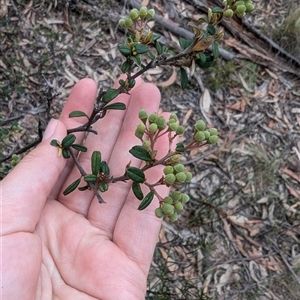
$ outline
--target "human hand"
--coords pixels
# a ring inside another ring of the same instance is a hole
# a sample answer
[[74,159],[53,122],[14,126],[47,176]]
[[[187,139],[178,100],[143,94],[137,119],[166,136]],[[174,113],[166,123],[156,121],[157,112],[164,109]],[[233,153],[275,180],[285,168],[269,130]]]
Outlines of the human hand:
[[[154,210],[158,205],[156,198],[145,211],[137,211],[139,203],[130,190],[130,183],[118,182],[110,185],[109,190],[102,195],[106,203],[100,205],[92,191],[81,192],[77,190],[65,197],[62,192],[69,184],[81,175],[70,159],[66,162],[62,157],[58,157],[58,149],[49,145],[52,139],[62,140],[66,134],[66,128],[78,127],[84,123],[84,118],[67,118],[70,111],[79,110],[91,114],[96,96],[96,85],[91,79],[82,79],[73,89],[59,119],[51,121],[45,132],[43,141],[18,164],[14,169],[0,184],[0,194],[2,205],[2,299],[65,299],[145,299],[146,281],[161,222],[154,214]],[[98,135],[90,134],[85,144],[88,149],[88,153],[81,153],[79,160],[85,170],[90,171],[90,155],[95,150],[101,150],[103,160],[107,161],[113,176],[123,175],[126,164],[130,161],[132,166],[140,167],[140,162],[127,152],[139,142],[133,134],[138,123],[138,111],[143,108],[150,112],[157,111],[160,100],[160,94],[157,88],[138,79],[136,85],[129,95],[121,94],[114,100],[127,104],[127,111],[108,111],[107,116],[92,127],[98,131]],[[163,137],[158,144],[158,153],[165,154],[168,149],[168,139]],[[147,181],[153,182],[157,180],[158,167],[146,171]],[[166,196],[168,190],[164,185],[157,189],[162,196]],[[84,133],[77,133],[76,143],[82,142]]]

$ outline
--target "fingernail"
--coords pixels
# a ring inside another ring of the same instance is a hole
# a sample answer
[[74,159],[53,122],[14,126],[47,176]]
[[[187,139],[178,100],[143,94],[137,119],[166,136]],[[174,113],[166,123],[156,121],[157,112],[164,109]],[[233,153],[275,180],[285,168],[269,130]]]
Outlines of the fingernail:
[[43,140],[45,140],[51,137],[54,133],[56,129],[58,123],[56,119],[51,119],[48,125],[47,126],[43,136]]

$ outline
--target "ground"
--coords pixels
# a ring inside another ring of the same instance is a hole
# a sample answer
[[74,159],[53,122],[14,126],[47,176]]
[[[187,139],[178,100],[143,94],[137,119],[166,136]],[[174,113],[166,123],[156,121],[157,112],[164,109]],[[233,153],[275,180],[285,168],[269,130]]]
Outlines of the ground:
[[[163,223],[149,278],[147,299],[300,299],[300,82],[296,64],[300,58],[292,46],[298,40],[291,35],[285,22],[297,7],[297,1],[254,1],[257,9],[245,20],[254,29],[265,35],[281,47],[288,46],[285,50],[295,56],[295,61],[270,48],[266,53],[255,51],[257,41],[252,39],[249,44],[232,34],[230,27],[238,28],[239,21],[234,25],[225,25],[225,38],[221,45],[226,52],[234,56],[231,60],[223,56],[208,70],[197,70],[186,90],[181,90],[178,73],[171,68],[151,70],[144,76],[145,80],[156,84],[161,88],[163,110],[177,113],[180,119],[188,128],[183,139],[188,139],[192,132],[192,124],[201,117],[221,132],[218,145],[192,152],[184,157],[184,164],[194,173],[194,178],[183,190],[191,195],[191,201],[177,223]],[[120,68],[122,59],[116,47],[124,39],[124,32],[117,26],[119,18],[128,12],[129,4],[136,1],[69,1],[69,9],[63,2],[49,1],[1,0],[0,85],[0,115],[2,122],[0,129],[0,152],[4,156],[15,153],[38,138],[38,123],[43,129],[49,118],[46,108],[50,107],[50,117],[57,117],[71,89],[78,80],[85,77],[94,78],[103,89],[108,88],[121,72]],[[172,26],[179,25],[188,30],[187,21],[204,16],[205,1],[157,1],[142,1],[155,8],[157,15],[166,19]],[[165,28],[163,24],[157,21],[152,24],[154,31],[162,35],[164,43],[171,46],[178,41],[179,36]],[[1,165],[2,178],[13,165],[10,160]],[[273,63],[281,63],[280,68]]]

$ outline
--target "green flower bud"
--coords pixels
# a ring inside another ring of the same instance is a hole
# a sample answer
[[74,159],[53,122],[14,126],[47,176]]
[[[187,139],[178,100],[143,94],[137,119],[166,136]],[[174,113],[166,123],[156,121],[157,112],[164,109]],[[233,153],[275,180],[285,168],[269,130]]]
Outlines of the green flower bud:
[[169,118],[169,121],[174,120],[176,123],[178,120],[177,115],[174,113],[172,113]]
[[184,133],[185,129],[183,126],[179,125],[176,131],[177,136],[178,135],[182,135]]
[[131,18],[126,18],[125,21],[125,27],[131,27],[133,24],[133,22]]
[[179,183],[184,183],[186,180],[186,176],[185,172],[180,172],[176,174],[176,177],[177,181],[181,182]]
[[169,196],[168,196],[164,198],[163,201],[165,203],[172,204],[173,203],[173,199]]
[[123,18],[119,20],[119,26],[124,27],[125,27],[125,18],[124,20]]
[[149,20],[153,18],[155,14],[155,10],[153,9],[149,9],[147,14],[146,18]]
[[183,164],[178,164],[174,166],[174,170],[177,172],[175,173],[184,172],[185,168]]
[[147,121],[148,115],[147,111],[145,109],[141,109],[139,112],[139,119],[144,123]]
[[183,203],[187,203],[190,199],[189,195],[183,193],[181,198],[181,202]]
[[139,124],[136,129],[135,132],[135,136],[139,138],[140,139],[142,139],[143,136],[146,128],[145,124]]
[[192,177],[192,173],[191,172],[187,172],[185,173],[186,175],[186,182],[187,182],[191,181]]
[[164,214],[168,215],[166,216],[171,216],[174,212],[174,207],[173,205],[168,203],[164,203],[161,208]]
[[151,142],[148,140],[144,140],[142,144],[142,145],[145,149],[149,149],[151,145]]
[[218,136],[214,135],[209,137],[208,142],[211,144],[216,144],[218,141]]
[[197,142],[201,142],[205,140],[205,138],[206,140],[205,135],[203,131],[199,131],[195,133],[194,138]]
[[246,8],[246,11],[244,12],[248,13],[252,12],[254,9],[254,5],[251,3],[247,3],[245,4]]
[[161,208],[159,206],[157,209],[156,207],[155,213],[156,217],[161,218],[165,215],[164,214]]
[[198,120],[195,125],[195,129],[198,131],[204,131],[206,127],[206,123],[202,120]]
[[163,171],[165,175],[172,174],[174,173],[174,170],[172,166],[166,166]]
[[169,130],[171,131],[175,131],[176,132],[179,126],[179,124],[174,121],[174,122],[170,124],[169,122]]
[[158,129],[158,127],[156,123],[153,123],[149,125],[149,129],[150,133],[155,133]]
[[178,191],[173,191],[170,195],[170,196],[175,202],[180,200],[182,196],[182,193]]
[[149,123],[152,124],[150,123],[155,123],[155,122],[158,117],[159,116],[155,113],[151,113],[148,118]]
[[165,182],[170,185],[174,184],[174,183],[176,180],[176,176],[173,174],[167,174],[165,177]]
[[179,213],[175,212],[173,214],[169,216],[170,221],[172,222],[176,222],[178,219],[178,214]]
[[242,14],[246,12],[246,6],[244,5],[239,5],[236,7],[236,11],[235,9],[236,14]]
[[243,14],[236,14],[238,18],[241,18],[245,16],[245,13],[241,13]]
[[176,202],[174,205],[175,210],[178,211],[182,211],[183,209],[183,204],[180,202]]
[[139,11],[135,8],[133,8],[130,12],[130,13],[129,15],[132,20],[135,21],[138,19],[139,15]]
[[167,126],[166,119],[165,121],[164,117],[160,116],[161,117],[157,117],[157,120],[156,118],[155,122],[157,125],[159,130],[162,130],[166,128]]
[[210,132],[207,130],[206,130],[203,132],[205,136],[205,139],[208,139],[210,136]]
[[224,13],[224,17],[228,18],[232,18],[234,13],[232,9],[227,9]]
[[217,135],[218,135],[218,130],[215,128],[210,128],[210,130],[209,128],[210,136]]
[[142,19],[143,19],[147,16],[148,10],[146,6],[143,6],[140,8],[139,15],[141,18]]

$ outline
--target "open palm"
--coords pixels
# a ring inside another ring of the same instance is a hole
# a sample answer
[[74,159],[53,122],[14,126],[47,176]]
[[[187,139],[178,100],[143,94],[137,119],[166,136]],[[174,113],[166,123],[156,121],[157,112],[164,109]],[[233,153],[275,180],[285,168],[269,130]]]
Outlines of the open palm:
[[[113,184],[103,196],[106,204],[99,204],[91,191],[76,191],[67,196],[63,196],[62,192],[69,184],[80,176],[78,170],[73,165],[71,160],[67,161],[57,155],[57,148],[50,146],[51,139],[62,140],[66,133],[66,128],[76,127],[84,123],[84,118],[69,119],[68,115],[71,111],[80,110],[88,114],[92,111],[96,93],[96,85],[92,80],[84,79],[75,86],[64,109],[59,120],[51,121],[45,133],[43,142],[22,160],[18,165],[0,184],[0,193],[2,208],[2,299],[145,299],[146,281],[161,221],[156,218],[153,211],[157,204],[156,198],[146,210],[141,212],[137,210],[139,202],[132,194],[129,183],[121,182]],[[129,109],[125,111],[111,111],[93,128],[98,131],[98,135],[90,135],[85,143],[89,151],[80,155],[79,160],[85,171],[90,172],[90,154],[96,149],[101,151],[103,160],[107,160],[112,175],[119,176],[123,174],[125,166],[129,163],[133,166],[139,166],[140,162],[128,153],[129,149],[139,142],[133,133],[138,123],[138,112],[142,107],[151,112],[158,110],[160,95],[156,87],[138,80],[130,95],[121,95],[115,100],[125,103]],[[159,179],[161,173],[158,167],[146,172],[147,182],[153,182]],[[168,149],[168,142],[162,138],[158,151],[162,156]],[[167,187],[161,187],[159,192],[163,197],[168,193]],[[84,133],[78,133],[76,143],[82,141]]]

